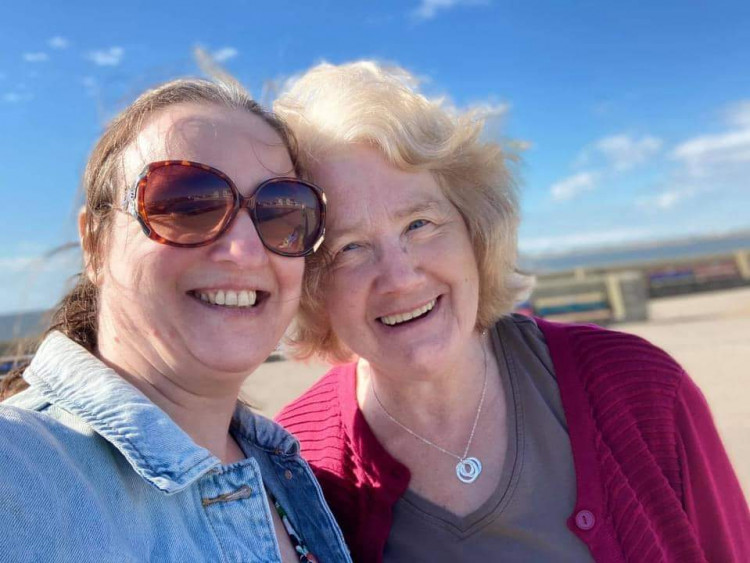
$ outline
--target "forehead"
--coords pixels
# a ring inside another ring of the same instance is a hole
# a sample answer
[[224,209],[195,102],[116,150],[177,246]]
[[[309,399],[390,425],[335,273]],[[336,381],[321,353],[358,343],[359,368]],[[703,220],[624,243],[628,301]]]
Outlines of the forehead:
[[354,146],[325,157],[312,167],[314,179],[326,191],[329,202],[329,225],[334,231],[351,229],[363,221],[376,221],[387,218],[397,218],[414,210],[424,210],[430,208],[436,211],[448,212],[454,209],[431,173],[427,171],[414,172],[401,170],[391,164],[375,149],[362,146]]
[[246,183],[259,182],[274,176],[294,175],[291,158],[280,136],[261,117],[242,110],[236,110],[207,105],[182,104],[168,108],[154,115],[142,129],[134,141],[123,153],[123,168],[126,181],[131,183],[148,163],[161,160],[189,160],[199,162],[220,169],[231,177],[241,190]]

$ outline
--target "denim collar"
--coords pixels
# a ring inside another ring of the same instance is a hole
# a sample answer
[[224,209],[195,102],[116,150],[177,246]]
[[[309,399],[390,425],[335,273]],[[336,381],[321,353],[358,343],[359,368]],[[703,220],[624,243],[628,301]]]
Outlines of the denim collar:
[[[137,389],[85,349],[61,333],[53,331],[45,338],[24,375],[29,384],[46,400],[81,418],[123,455],[136,473],[156,488],[168,494],[176,493],[184,489],[210,470],[221,465],[220,460],[206,449],[199,446],[166,414]],[[297,455],[300,446],[295,439],[275,423],[256,415],[246,406],[239,403],[232,423],[232,432],[242,442],[246,441],[274,455]]]

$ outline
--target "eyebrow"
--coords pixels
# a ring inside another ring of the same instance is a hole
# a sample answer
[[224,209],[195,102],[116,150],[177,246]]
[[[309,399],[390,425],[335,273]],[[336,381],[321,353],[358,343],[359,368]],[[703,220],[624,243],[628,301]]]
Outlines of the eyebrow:
[[417,201],[412,205],[404,208],[395,212],[394,215],[397,219],[402,219],[414,215],[427,212],[432,212],[436,211],[443,212],[445,211],[445,202],[434,200]]
[[[444,213],[446,210],[446,202],[432,199],[419,201],[395,211],[391,216],[398,220],[423,213],[434,212]],[[356,224],[347,224],[337,228],[328,228],[326,239],[330,241],[336,239],[358,232],[360,230],[360,226]]]

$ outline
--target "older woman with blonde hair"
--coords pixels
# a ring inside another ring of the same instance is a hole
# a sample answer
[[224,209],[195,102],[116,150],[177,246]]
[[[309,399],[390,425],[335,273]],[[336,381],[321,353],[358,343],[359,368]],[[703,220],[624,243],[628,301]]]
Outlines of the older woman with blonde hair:
[[741,560],[749,558],[750,521],[746,504],[699,390],[667,354],[639,338],[590,326],[561,325],[511,314],[513,304],[529,284],[515,273],[518,206],[505,155],[497,144],[481,140],[482,117],[456,111],[419,94],[407,71],[364,62],[336,66],[323,64],[304,74],[274,106],[299,138],[303,168],[329,197],[328,235],[321,252],[309,259],[293,346],[299,357],[319,356],[338,364],[305,394],[282,411],[278,420],[299,438],[357,561],[474,560],[572,561]]

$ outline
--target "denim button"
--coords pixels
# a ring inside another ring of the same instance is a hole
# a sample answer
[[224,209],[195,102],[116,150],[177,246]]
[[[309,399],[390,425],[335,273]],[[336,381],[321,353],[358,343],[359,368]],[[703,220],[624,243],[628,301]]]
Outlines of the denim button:
[[287,480],[291,480],[292,478],[292,474],[291,470],[287,469],[286,471],[285,469],[284,475]]
[[582,530],[589,530],[593,528],[596,522],[596,518],[592,512],[588,510],[581,510],[576,514],[575,518],[575,522],[577,527]]

